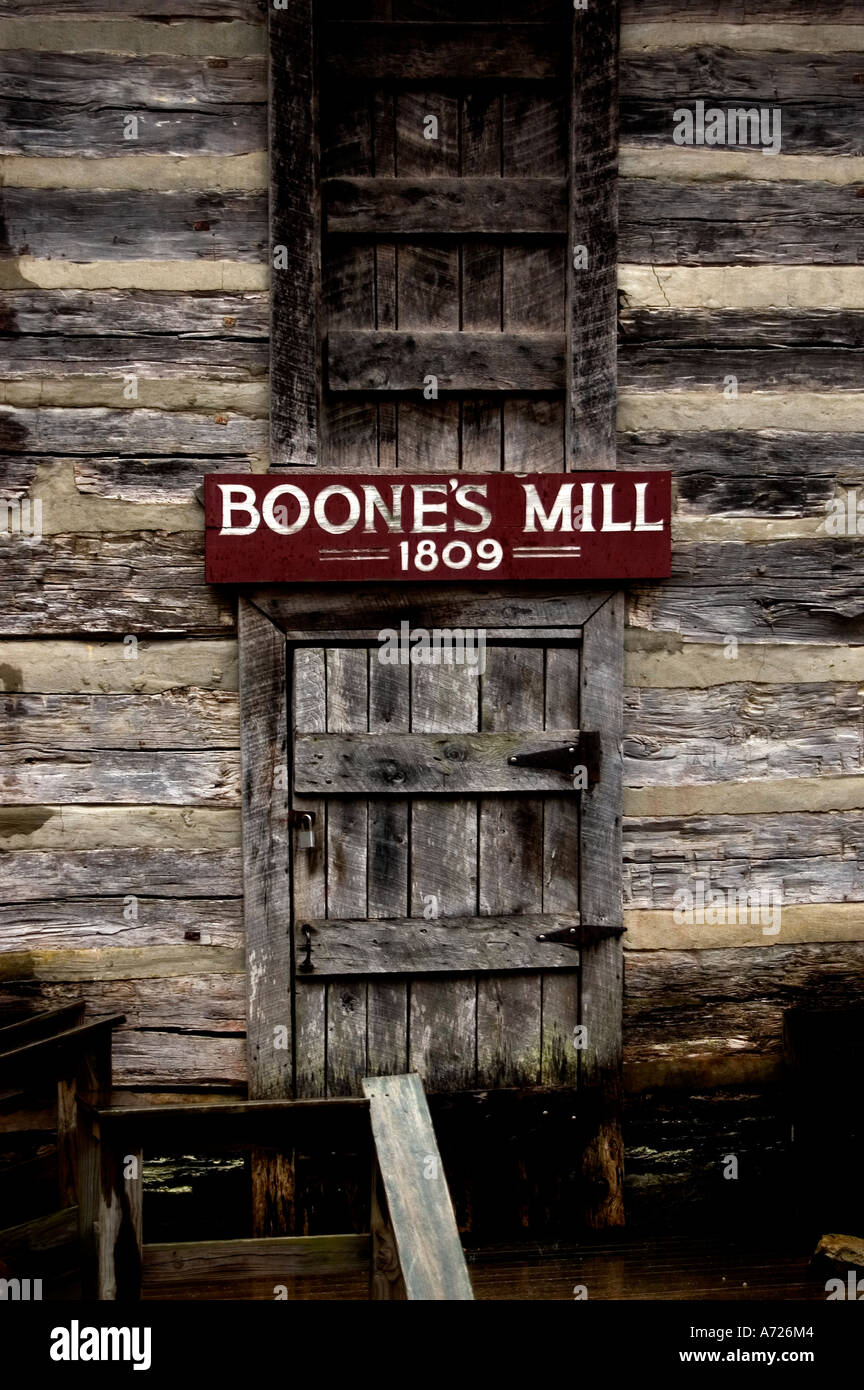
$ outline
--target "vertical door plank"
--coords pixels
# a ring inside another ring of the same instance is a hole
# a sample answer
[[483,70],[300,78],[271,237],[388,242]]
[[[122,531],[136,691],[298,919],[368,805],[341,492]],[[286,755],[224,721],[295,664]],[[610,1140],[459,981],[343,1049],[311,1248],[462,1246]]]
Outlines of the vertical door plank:
[[312,0],[284,0],[283,7],[269,9],[271,135],[270,140],[271,344],[270,461],[272,469],[288,465],[313,466],[317,463],[321,364],[318,317],[320,297],[320,195],[316,154],[318,106],[315,73]]
[[[579,794],[545,798],[543,833],[543,911],[548,912],[579,911]],[[542,978],[543,1003],[542,1082],[545,1086],[578,1086],[579,1056],[574,1032],[579,1022],[579,975],[575,969],[571,972],[545,972]],[[545,727],[579,727],[579,651],[574,647],[548,647],[546,656]]]
[[[477,910],[477,803],[468,797],[458,799],[414,800],[412,807],[411,832],[411,915],[423,918],[424,912],[436,916],[474,915]],[[421,979],[411,982],[410,1069],[419,1071],[428,1090],[470,1089],[475,1085],[476,987],[473,976],[458,976],[451,980]],[[418,666],[412,667],[412,730],[418,732],[478,730],[478,694],[476,677],[468,667]]]
[[[326,988],[324,984],[299,978],[295,986],[295,1093],[299,1098],[324,1096],[326,1028]],[[300,850],[295,843],[292,865],[295,934],[304,919],[326,916],[325,866],[326,806],[323,799],[301,798],[294,793],[291,802],[296,809],[310,809],[316,812],[314,849]],[[326,728],[326,671],[324,650],[316,648],[298,648],[293,654],[293,711],[294,727],[297,732],[324,732]]]
[[[504,245],[502,261],[502,321],[505,331],[541,330],[561,332],[565,317],[565,250],[559,243],[534,245]],[[506,177],[532,177],[540,170],[548,177],[566,176],[567,123],[564,93],[539,96],[528,87],[520,91],[506,92],[502,104],[502,168]],[[564,467],[564,406],[562,397],[543,399],[516,396],[505,399],[502,412],[503,466],[506,470],[561,471]]]
[[[291,847],[288,819],[288,702],[285,636],[254,606],[241,597],[239,604],[240,690],[243,789],[244,916],[247,993],[247,1044],[248,1094],[254,1099],[291,1097],[293,1087],[293,1053],[291,987],[292,954],[289,868]],[[253,1228],[258,1235],[280,1234],[291,1229],[294,1217],[294,1168],[290,1155],[271,1163],[267,1155],[251,1153]]]
[[[459,250],[453,243],[427,243],[401,244],[397,250],[397,328],[428,330],[436,328],[456,331],[459,326]],[[459,98],[447,92],[410,92],[397,95],[395,169],[400,177],[438,177],[459,176]],[[423,397],[424,377],[435,374],[434,362],[417,378],[418,399],[398,402],[398,468],[408,471],[428,471],[459,468],[459,403],[456,399]],[[438,120],[438,139],[424,138],[424,122],[429,115]],[[430,391],[434,383],[425,383]]]
[[[401,799],[380,798],[369,803],[369,917],[376,918],[408,916],[409,910],[409,802]],[[369,980],[367,996],[367,1057],[369,1075],[396,1075],[408,1070],[408,986],[406,980]],[[406,732],[410,730],[410,667],[381,664],[377,648],[370,652],[369,683],[369,731],[385,735],[389,732]]]
[[[542,907],[542,800],[535,798],[498,796],[480,800],[478,876],[480,913],[489,914],[539,912]],[[536,1085],[540,1081],[541,987],[539,975],[483,975],[478,978],[477,1011],[477,1085],[483,1087]],[[481,685],[481,729],[490,733],[543,727],[543,653],[540,648],[488,647]]]
[[[581,728],[600,729],[602,737],[601,781],[581,798],[581,919],[590,924],[620,926],[622,919],[621,872],[621,735],[623,712],[623,650],[624,594],[618,591],[585,624],[581,673]],[[583,949],[581,1019],[587,1031],[586,1045],[581,1053],[581,1103],[593,1119],[592,1136],[584,1154],[583,1172],[586,1182],[586,1222],[593,1227],[623,1225],[623,1146],[620,1123],[621,1089],[623,959],[620,939],[610,938]]]
[[[567,416],[568,469],[615,467],[617,328],[617,209],[619,0],[608,0],[602,5],[593,4],[573,12],[573,73],[570,130],[571,191],[570,198],[568,265],[568,321],[570,385]],[[585,246],[588,265],[574,269],[573,254],[576,246]]]
[[[374,172],[377,177],[394,177],[396,172],[395,127],[395,98],[390,89],[373,93]],[[375,327],[380,330],[391,330],[397,327],[396,269],[396,247],[394,243],[377,242],[375,248]],[[378,452],[378,467],[393,472],[397,466],[397,404],[393,401],[382,401],[377,404]]]
[[[465,331],[501,331],[501,272],[502,250],[500,241],[465,240],[461,246],[461,328]],[[498,176],[501,169],[501,96],[482,89],[465,96],[462,106],[462,173],[466,176]],[[501,402],[488,398],[467,396],[462,399],[461,444],[461,468],[471,471],[498,470],[501,464]]]
[[564,470],[564,399],[532,399],[515,397],[505,400],[503,408],[503,437],[504,467],[506,471],[559,472]]
[[[242,731],[244,910],[248,1002],[247,1051],[249,1093],[252,1098],[284,1098],[291,1095],[291,1015],[290,984],[291,960],[289,864],[290,838],[288,825],[287,750],[288,734],[285,637],[255,606],[240,598],[239,611],[241,727]],[[288,1046],[276,1047],[276,1029],[287,1029]]]
[[[334,919],[363,918],[367,915],[368,804],[361,798],[329,799],[327,811],[327,916]],[[366,1067],[366,980],[331,980],[327,995],[327,1095],[360,1094],[360,1082]],[[368,732],[368,652],[365,648],[327,648],[327,732]]]

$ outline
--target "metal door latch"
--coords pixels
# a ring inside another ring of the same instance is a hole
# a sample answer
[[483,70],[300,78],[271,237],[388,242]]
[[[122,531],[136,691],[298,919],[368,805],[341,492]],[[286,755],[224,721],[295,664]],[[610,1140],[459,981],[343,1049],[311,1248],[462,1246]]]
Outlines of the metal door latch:
[[599,732],[581,732],[574,743],[557,748],[511,755],[508,759],[510,766],[550,768],[572,776],[578,767],[582,766],[586,768],[588,784],[593,785],[599,782],[602,757],[601,741]]
[[297,971],[300,973],[309,973],[314,971],[314,967],[311,960],[312,942],[312,934],[311,927],[307,924],[303,924],[301,928],[301,932],[305,939],[304,955],[302,960],[297,965]]

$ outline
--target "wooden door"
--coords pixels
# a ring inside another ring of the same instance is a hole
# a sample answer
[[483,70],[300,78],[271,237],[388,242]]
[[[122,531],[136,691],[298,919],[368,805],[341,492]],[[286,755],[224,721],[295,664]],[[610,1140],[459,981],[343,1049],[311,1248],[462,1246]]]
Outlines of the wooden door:
[[380,645],[344,643],[292,651],[294,805],[315,815],[315,847],[303,850],[295,837],[293,889],[296,1092],[304,1096],[360,1094],[363,1075],[418,1070],[428,1091],[577,1085],[579,1069],[579,799],[570,770],[510,764],[510,757],[557,749],[579,761],[579,646],[573,639],[503,637],[488,642],[482,676],[474,666],[382,665]]

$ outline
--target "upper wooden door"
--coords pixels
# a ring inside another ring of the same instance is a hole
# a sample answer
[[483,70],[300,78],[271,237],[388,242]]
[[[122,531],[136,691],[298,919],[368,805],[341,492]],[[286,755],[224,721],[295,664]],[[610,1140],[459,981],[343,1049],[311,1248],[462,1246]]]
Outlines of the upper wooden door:
[[530,5],[446,0],[284,0],[272,17],[273,390],[271,464],[276,467],[320,465],[333,469],[557,470],[614,466],[617,4],[612,0],[575,10],[570,0],[538,0]]

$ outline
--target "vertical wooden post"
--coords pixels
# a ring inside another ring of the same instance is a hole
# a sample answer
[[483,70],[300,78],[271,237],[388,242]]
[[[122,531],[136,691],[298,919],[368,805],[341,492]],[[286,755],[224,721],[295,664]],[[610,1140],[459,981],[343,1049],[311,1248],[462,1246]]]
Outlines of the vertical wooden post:
[[[239,608],[240,664],[240,695],[242,730],[244,913],[246,959],[248,1092],[251,1099],[286,1099],[293,1095],[293,1027],[291,997],[292,944],[290,890],[290,833],[288,819],[288,728],[286,646],[284,635],[252,604],[241,597]],[[294,1231],[294,1166],[290,1156],[252,1152],[254,1234],[277,1235]]]
[[[568,308],[569,376],[566,427],[568,469],[612,470],[616,465],[617,355],[617,188],[619,0],[590,0],[586,9],[574,9],[570,161],[570,208],[568,262]],[[580,813],[581,865],[580,905],[583,923],[621,926],[621,735],[623,715],[624,597],[615,594],[585,625],[581,672],[580,721],[583,728],[604,730],[601,783],[583,794]],[[582,954],[581,1020],[587,1033],[580,1059],[580,1109],[584,1115],[587,1140],[583,1153],[584,1215],[589,1228],[623,1225],[623,1143],[620,1128],[623,973],[621,940],[610,938],[585,947]]]
[[[580,715],[584,728],[602,728],[601,781],[582,795],[580,814],[581,869],[580,908],[583,923],[614,927],[622,925],[621,812],[621,733],[623,714],[623,643],[624,595],[619,591],[585,624],[581,684]],[[594,1228],[624,1225],[623,1188],[623,1143],[620,1117],[621,1103],[623,956],[621,938],[612,937],[582,947],[580,1020],[587,1032],[580,1058],[580,1109],[584,1115],[588,1139],[583,1154],[584,1210],[586,1225]]]
[[570,168],[567,321],[569,375],[566,417],[567,467],[573,469],[604,469],[616,467],[617,348],[617,198],[619,0],[589,0],[588,7],[573,14],[573,68],[571,88]]
[[81,1058],[75,1080],[76,1095],[87,1104],[77,1106],[78,1147],[76,1173],[80,1233],[82,1245],[83,1293],[87,1299],[134,1301],[140,1297],[142,1225],[143,1157],[140,1149],[118,1144],[112,1136],[104,1136],[101,1122],[91,1108],[107,1104],[111,1096],[111,1033],[97,1037]]
[[313,0],[283,0],[279,10],[269,0],[270,67],[269,138],[270,150],[271,352],[270,367],[271,468],[315,465],[318,461],[318,437],[320,406],[320,219],[319,158],[316,139],[317,115],[317,84]]

